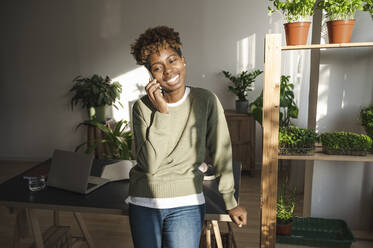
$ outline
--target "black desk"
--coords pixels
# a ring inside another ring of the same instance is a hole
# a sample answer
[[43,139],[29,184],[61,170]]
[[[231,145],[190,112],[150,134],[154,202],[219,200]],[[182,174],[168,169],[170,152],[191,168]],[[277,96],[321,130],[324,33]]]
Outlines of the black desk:
[[[124,215],[128,215],[128,205],[124,202],[128,195],[128,180],[124,180],[115,182],[111,182],[99,188],[88,195],[84,195],[50,187],[37,192],[32,192],[28,190],[28,184],[27,180],[23,179],[23,175],[36,167],[35,166],[28,171],[14,177],[0,185],[0,205],[26,209],[28,219],[32,227],[35,241],[38,248],[43,247],[41,235],[36,216],[33,215],[32,209],[47,209],[57,211],[69,211],[74,212],[74,215],[90,247],[94,247],[93,243],[82,219],[80,215],[81,212],[88,212],[108,214]],[[217,180],[204,181],[203,190],[206,202],[206,220],[231,222],[231,219],[224,209],[224,202],[220,194],[217,189]],[[235,190],[236,188],[235,198],[238,200],[241,167],[240,163],[234,163],[233,170],[235,181]],[[92,171],[92,176],[98,176],[103,167],[111,162],[95,160],[93,164]],[[50,166],[50,160],[48,160],[37,166]],[[58,217],[55,217],[55,224],[58,224]]]

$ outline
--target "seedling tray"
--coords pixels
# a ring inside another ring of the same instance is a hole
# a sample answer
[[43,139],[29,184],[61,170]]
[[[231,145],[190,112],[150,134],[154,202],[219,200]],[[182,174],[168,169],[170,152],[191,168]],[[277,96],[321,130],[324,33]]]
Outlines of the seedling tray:
[[293,223],[291,236],[281,236],[277,235],[277,243],[300,245],[319,247],[332,248],[336,247],[339,248],[349,248],[355,240],[352,233],[345,222],[342,220],[334,219],[312,218],[301,218],[295,217]]

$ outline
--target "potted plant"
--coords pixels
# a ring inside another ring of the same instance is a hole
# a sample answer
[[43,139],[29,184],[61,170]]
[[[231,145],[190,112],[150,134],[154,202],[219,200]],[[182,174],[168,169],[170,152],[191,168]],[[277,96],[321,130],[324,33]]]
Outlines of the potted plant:
[[320,140],[322,144],[323,150],[324,153],[332,155],[344,155],[363,156],[367,156],[367,151],[371,148],[372,144],[372,140],[368,135],[360,134],[349,132],[335,131],[337,132],[324,133],[320,135]]
[[357,10],[363,10],[364,4],[364,0],[323,0],[318,3],[318,8],[324,10],[329,21],[327,23],[329,43],[346,43],[350,42],[351,37],[355,21],[354,17]]
[[364,11],[368,11],[373,19],[373,0],[365,0],[365,5],[364,3],[363,9]]
[[105,121],[105,107],[113,105],[116,109],[118,107],[113,103],[118,99],[120,99],[120,93],[122,92],[122,88],[119,82],[115,82],[111,83],[111,80],[108,76],[104,77],[95,74],[91,77],[84,77],[79,76],[73,79],[74,85],[69,91],[74,94],[71,100],[71,104],[72,108],[80,103],[82,108],[88,108],[89,120]]
[[[289,83],[290,76],[286,76],[282,75],[281,77],[280,90],[280,126],[290,126],[290,118],[297,118],[299,110],[294,100],[294,94],[293,90],[294,88],[294,84]],[[254,102],[250,104],[251,111],[255,119],[262,125],[263,107],[263,90],[260,95]]]
[[[128,122],[124,120],[115,123],[113,127],[108,126],[110,125],[105,125],[95,120],[88,120],[78,125],[78,127],[83,125],[92,126],[97,128],[103,133],[103,137],[98,139],[94,140],[92,145],[87,146],[85,152],[90,153],[96,149],[98,145],[102,144],[106,144],[110,153],[104,154],[104,158],[110,160],[130,160],[134,158],[131,152],[132,136],[132,132],[128,130]],[[83,146],[88,144],[88,141],[81,144],[76,147],[75,151],[77,151]]]
[[279,134],[279,153],[283,155],[297,155],[301,154],[306,155],[310,155],[314,153],[315,148],[315,144],[318,140],[318,136],[313,129],[301,128],[294,126],[288,126],[286,127],[280,127]]
[[296,194],[296,189],[294,186],[291,190],[287,188],[287,184],[288,180],[286,179],[284,183],[281,184],[279,192],[277,199],[276,208],[276,233],[279,235],[290,235],[291,231],[294,214],[295,205],[296,201],[295,192]]
[[373,105],[371,105],[367,107],[361,109],[360,114],[360,118],[362,125],[364,128],[368,136],[372,139],[373,139]]
[[247,92],[252,90],[252,87],[256,77],[262,73],[264,71],[258,70],[254,70],[250,72],[246,71],[241,72],[241,73],[236,76],[233,76],[230,72],[226,71],[223,70],[222,72],[226,78],[228,78],[233,84],[233,86],[228,86],[228,89],[239,98],[236,101],[236,111],[240,113],[248,113],[249,105],[249,103],[247,99]]
[[268,6],[269,13],[267,14],[272,15],[272,13],[277,11],[281,12],[286,23],[284,25],[286,37],[286,41],[287,45],[305,45],[307,42],[308,35],[310,24],[311,24],[310,17],[313,16],[314,11],[314,7],[316,0],[287,0],[283,1],[279,0],[268,0],[274,3],[273,4],[274,8]]

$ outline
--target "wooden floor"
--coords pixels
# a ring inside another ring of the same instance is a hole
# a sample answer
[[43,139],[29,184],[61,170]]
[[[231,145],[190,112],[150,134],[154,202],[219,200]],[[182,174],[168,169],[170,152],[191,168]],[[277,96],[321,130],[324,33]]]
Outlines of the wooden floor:
[[[116,248],[133,247],[129,227],[128,218],[124,216],[120,216],[96,214],[86,214],[82,214],[95,243],[97,248]],[[236,239],[240,248],[246,248],[259,247],[259,224],[260,210],[259,205],[260,193],[260,176],[258,172],[258,175],[251,177],[247,175],[242,176],[240,199],[240,204],[247,208],[248,214],[248,225],[242,228],[234,228]],[[4,207],[0,207],[0,248],[12,247],[12,240],[15,222],[15,215]],[[12,162],[0,161],[0,183],[36,164],[28,162]],[[63,212],[61,215],[61,224],[72,226],[72,234],[76,236],[80,235],[78,228],[70,212]],[[37,210],[42,230],[45,230],[52,222],[52,212],[45,210]],[[355,248],[373,248],[373,242],[357,241],[351,246]],[[296,214],[301,217],[302,211],[302,194],[297,197],[297,205]],[[30,237],[22,240],[21,247],[29,247],[33,240]],[[277,245],[277,247],[295,247],[297,246]],[[226,226],[222,223],[221,227],[222,231],[226,230]]]

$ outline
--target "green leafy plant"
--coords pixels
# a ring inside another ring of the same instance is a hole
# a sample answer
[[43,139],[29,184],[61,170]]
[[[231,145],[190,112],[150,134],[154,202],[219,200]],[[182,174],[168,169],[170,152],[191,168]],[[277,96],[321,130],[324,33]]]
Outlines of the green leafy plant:
[[[290,76],[286,76],[282,75],[281,77],[280,94],[280,126],[290,126],[290,118],[297,118],[299,110],[294,100],[294,94],[293,90],[294,88],[294,84],[289,83]],[[252,103],[250,105],[251,110],[255,119],[262,125],[263,105],[263,90],[259,97]]]
[[226,71],[223,70],[222,72],[226,78],[227,78],[232,82],[234,86],[228,86],[228,89],[234,94],[238,97],[239,101],[246,101],[247,93],[247,92],[252,90],[251,86],[257,76],[261,74],[264,71],[258,70],[254,70],[249,73],[248,71],[244,71],[237,75],[238,76],[233,76],[230,72]]
[[[96,148],[100,144],[106,144],[109,150],[109,154],[107,154],[105,158],[108,159],[129,160],[134,158],[131,152],[132,136],[132,132],[127,130],[129,125],[127,121],[123,120],[116,123],[112,128],[97,121],[93,120],[88,120],[78,125],[78,127],[83,126],[81,125],[93,126],[101,130],[103,134],[103,138],[101,139],[94,140],[92,145],[87,146],[85,152],[88,153],[92,153]],[[76,147],[76,152],[83,146],[88,144],[88,142],[84,142]]]
[[359,154],[350,153],[354,151],[359,152],[365,152],[369,150],[372,145],[372,139],[368,136],[363,134],[359,134],[350,132],[336,131],[337,132],[324,133],[320,135],[320,139],[323,147],[323,151],[329,154],[335,154],[358,155],[364,155],[367,153]]
[[268,14],[270,17],[274,12],[278,11],[283,15],[283,19],[288,23],[304,21],[314,14],[314,7],[316,0],[287,0],[283,1],[277,0],[270,0],[268,1],[273,2],[273,8],[270,6],[268,6],[269,13]]
[[315,144],[318,140],[318,135],[313,129],[301,128],[294,126],[289,126],[285,127],[280,127],[279,134],[279,143],[280,153],[286,154],[291,153],[306,153],[311,151],[315,149]]
[[363,10],[369,12],[372,18],[373,18],[373,0],[365,0],[365,3],[363,7]]
[[360,118],[362,125],[365,129],[366,133],[372,138],[373,138],[373,105],[371,105],[367,107],[361,109],[360,114]]
[[282,183],[280,187],[279,192],[277,199],[276,208],[277,213],[276,214],[277,223],[279,224],[283,224],[283,225],[291,223],[293,219],[296,200],[296,189],[294,186],[291,190],[287,188],[288,180],[286,179],[284,183]]
[[323,0],[318,3],[317,7],[323,10],[325,10],[327,18],[332,21],[335,20],[341,20],[354,19],[355,14],[357,10],[363,10],[363,6],[364,2],[363,0]]
[[77,105],[81,104],[81,107],[86,108],[94,107],[98,107],[106,105],[112,105],[116,108],[118,107],[113,103],[118,99],[120,99],[120,93],[122,92],[122,88],[119,82],[115,82],[111,83],[111,80],[108,76],[104,77],[95,74],[91,78],[79,76],[73,79],[74,86],[69,91],[74,94],[71,100],[71,104],[72,108]]

